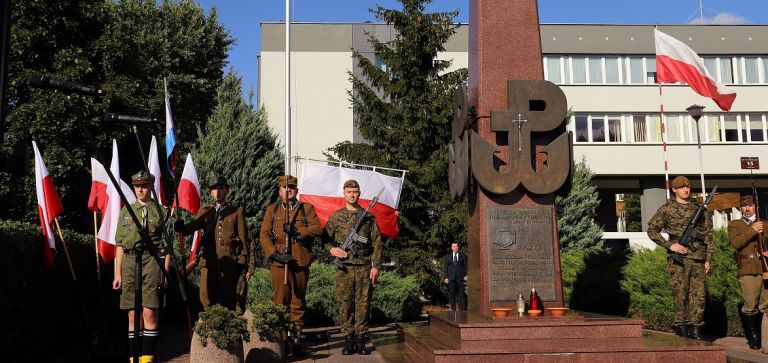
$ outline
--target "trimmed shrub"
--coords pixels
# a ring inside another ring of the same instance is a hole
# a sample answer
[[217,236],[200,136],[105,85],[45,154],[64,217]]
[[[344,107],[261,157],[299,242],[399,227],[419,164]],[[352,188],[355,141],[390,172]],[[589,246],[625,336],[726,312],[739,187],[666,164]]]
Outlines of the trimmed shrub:
[[307,320],[315,325],[332,324],[338,323],[338,305],[335,296],[336,266],[329,264],[317,263],[313,263],[310,269],[310,278],[308,284],[306,297],[307,303]]
[[407,276],[403,278],[391,272],[382,272],[374,288],[371,304],[371,320],[385,322],[394,321],[398,322],[415,320],[420,317],[421,311],[421,303],[419,297],[419,285],[415,276]]
[[221,305],[217,304],[199,314],[199,319],[194,327],[194,332],[199,335],[201,346],[206,347],[210,339],[219,349],[230,349],[238,343],[250,341],[250,334],[248,327],[247,320],[243,317]]
[[567,306],[574,310],[620,316],[626,315],[629,302],[629,296],[621,290],[620,282],[623,278],[622,269],[626,263],[629,251],[618,248],[603,249],[599,248],[593,248],[564,252],[561,256],[561,272],[563,279],[564,298]]
[[707,304],[705,312],[706,330],[717,335],[742,336],[743,332],[739,318],[739,309],[744,304],[738,281],[738,273],[733,254],[736,250],[731,246],[728,238],[727,229],[716,230],[714,235],[715,247],[711,263],[711,269],[706,281],[707,295]]
[[624,268],[624,278],[621,282],[622,290],[629,295],[630,302],[628,316],[636,318],[644,319],[645,323],[644,327],[649,329],[671,331],[674,320],[674,315],[672,307],[672,293],[668,278],[667,267],[667,252],[661,248],[642,249],[635,252],[632,257]]
[[270,273],[269,269],[257,268],[248,283],[247,300],[247,305],[250,307],[254,305],[272,301],[273,297],[273,290],[272,290]]

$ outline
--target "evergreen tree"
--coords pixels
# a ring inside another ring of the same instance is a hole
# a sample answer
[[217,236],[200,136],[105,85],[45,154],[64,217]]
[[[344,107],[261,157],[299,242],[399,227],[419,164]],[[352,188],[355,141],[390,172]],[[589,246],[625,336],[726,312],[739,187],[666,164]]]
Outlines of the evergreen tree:
[[641,232],[642,230],[641,213],[640,196],[637,194],[624,194],[624,216],[626,227],[626,232]]
[[[355,116],[354,124],[366,141],[359,143],[344,142],[336,145],[329,150],[335,157],[347,161],[408,170],[400,200],[400,234],[397,240],[385,241],[385,258],[395,260],[401,273],[422,275],[422,283],[434,277],[431,260],[446,252],[450,242],[457,239],[463,243],[466,235],[466,203],[452,200],[447,183],[447,145],[450,139],[450,122],[452,118],[452,91],[466,81],[466,69],[446,72],[452,62],[436,59],[438,53],[445,50],[444,45],[456,31],[458,25],[451,23],[457,12],[425,13],[425,6],[431,0],[399,0],[403,10],[386,9],[380,6],[371,10],[377,19],[393,26],[395,35],[391,41],[383,42],[369,34],[368,39],[377,56],[387,67],[380,67],[363,54],[353,51],[353,59],[360,66],[362,78],[350,74],[352,88],[349,93]],[[411,263],[421,258],[425,263]]]
[[595,210],[599,204],[598,191],[591,181],[593,174],[586,164],[587,160],[583,159],[574,167],[570,190],[566,196],[556,196],[557,224],[559,235],[560,247],[562,251],[596,248],[602,246],[602,240],[603,228],[594,222],[594,217]]
[[214,174],[225,176],[230,184],[230,201],[242,208],[252,235],[258,232],[266,205],[275,200],[277,189],[276,178],[283,169],[283,155],[279,148],[277,137],[268,126],[266,113],[263,108],[255,110],[251,99],[245,101],[242,96],[242,78],[231,70],[225,77],[218,91],[218,105],[209,119],[205,128],[198,130],[199,143],[192,153],[203,189],[203,198],[210,202],[210,195],[207,191],[207,180]]

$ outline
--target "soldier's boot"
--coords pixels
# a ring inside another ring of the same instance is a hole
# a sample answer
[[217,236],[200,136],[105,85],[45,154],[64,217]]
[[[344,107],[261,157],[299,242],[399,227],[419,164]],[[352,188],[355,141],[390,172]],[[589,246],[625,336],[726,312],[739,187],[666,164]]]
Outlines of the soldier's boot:
[[345,355],[350,355],[355,353],[356,343],[354,334],[349,333],[345,338],[344,343],[344,344],[342,348],[342,354]]
[[362,334],[358,334],[357,337],[357,348],[358,354],[363,355],[367,355],[371,354],[372,350],[370,347],[370,343],[369,336],[366,332]]
[[692,339],[701,340],[699,341],[703,340],[703,338],[701,334],[701,326],[695,325],[691,325],[689,331],[689,337]]
[[767,345],[762,344],[762,327],[761,323],[763,319],[764,314],[758,310],[758,313],[752,316],[751,317],[751,321],[753,330],[755,334],[756,340],[757,350]]
[[747,315],[740,311],[740,319],[748,345],[751,349],[756,350],[760,348],[759,339],[756,335],[754,321],[755,322],[753,315]]
[[675,326],[675,334],[679,336],[684,338],[688,338],[689,337],[688,332],[688,326],[684,324],[680,324]]
[[301,344],[300,335],[296,335],[292,337],[291,342],[291,355],[295,357],[299,357],[304,356],[308,353],[307,352],[303,347]]

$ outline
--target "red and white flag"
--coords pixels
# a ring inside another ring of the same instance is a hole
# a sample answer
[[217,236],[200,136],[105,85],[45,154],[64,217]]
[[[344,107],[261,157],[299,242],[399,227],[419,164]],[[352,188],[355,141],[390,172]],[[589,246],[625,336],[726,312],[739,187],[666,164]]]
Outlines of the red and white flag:
[[[179,207],[188,211],[195,216],[198,212],[201,205],[201,190],[196,170],[190,153],[187,157],[178,188]],[[189,257],[189,262],[194,261],[200,243],[201,231],[199,230],[194,233],[192,246]]]
[[[115,236],[119,220],[119,215],[123,205],[119,194],[117,190],[111,182],[109,182],[106,189],[107,201],[102,217],[102,222],[98,232],[99,252],[105,263],[112,261],[115,256]],[[120,176],[118,150],[116,141],[113,139],[112,157],[110,170],[116,180],[122,181]]]
[[164,192],[162,184],[161,175],[161,170],[160,166],[158,153],[157,142],[155,136],[152,136],[149,155],[148,158],[148,169],[150,173],[154,176],[154,186],[155,192],[158,198],[158,202],[162,205],[165,205],[165,199]]
[[[101,211],[103,214],[108,204],[107,186],[111,183],[105,169],[102,164],[95,159],[91,158],[92,181],[88,204],[88,209],[92,211]],[[122,180],[119,180],[121,188],[129,203],[135,202],[136,198],[133,189],[126,183]]]
[[44,249],[44,262],[46,267],[51,267],[56,252],[55,239],[52,224],[56,217],[60,215],[63,211],[63,207],[56,191],[55,187],[42,158],[36,143],[32,142],[35,155],[35,176],[38,210],[45,244]]
[[298,186],[300,194],[300,201],[312,204],[323,226],[326,224],[331,214],[344,206],[343,185],[346,180],[353,179],[357,180],[361,189],[361,197],[359,202],[362,207],[367,207],[376,194],[383,188],[379,201],[371,210],[375,217],[379,228],[383,235],[390,238],[395,238],[398,233],[398,225],[396,212],[403,183],[403,178],[387,176],[374,171],[330,166],[323,164],[305,163],[302,168],[301,179]]
[[707,70],[701,57],[684,43],[656,29],[654,29],[655,37],[657,72],[657,82],[665,83],[683,82],[689,84],[694,91],[703,96],[711,98],[722,110],[729,111],[736,97],[736,93],[718,82]]

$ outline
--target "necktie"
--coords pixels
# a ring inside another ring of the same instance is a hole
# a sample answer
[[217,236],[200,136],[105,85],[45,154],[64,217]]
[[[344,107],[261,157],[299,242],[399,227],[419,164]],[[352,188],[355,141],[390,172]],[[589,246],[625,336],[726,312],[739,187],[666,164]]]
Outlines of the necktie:
[[458,257],[457,253],[454,253],[454,263],[457,264],[458,262]]

